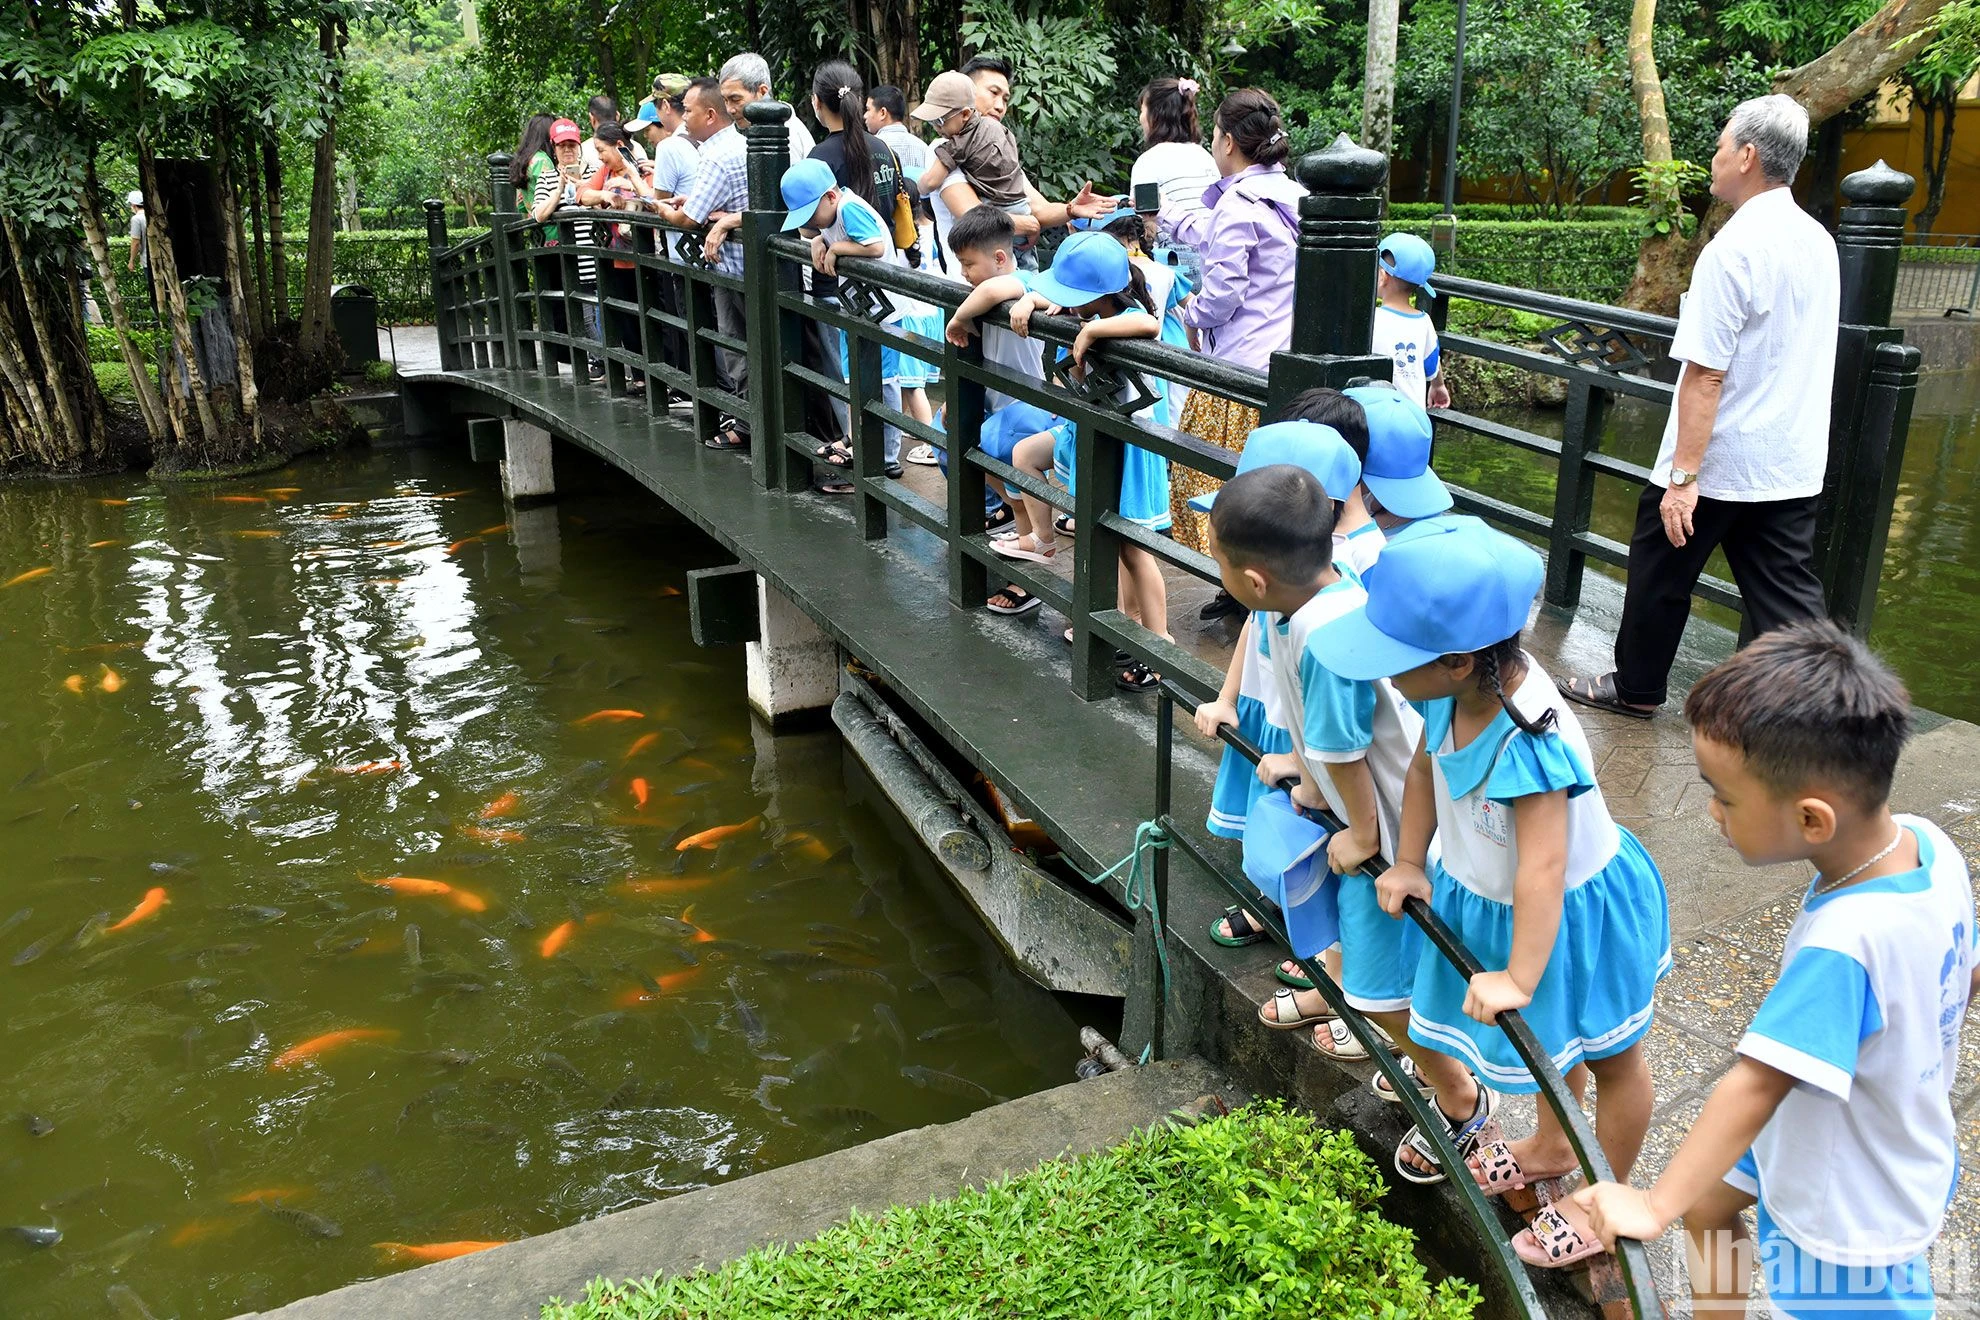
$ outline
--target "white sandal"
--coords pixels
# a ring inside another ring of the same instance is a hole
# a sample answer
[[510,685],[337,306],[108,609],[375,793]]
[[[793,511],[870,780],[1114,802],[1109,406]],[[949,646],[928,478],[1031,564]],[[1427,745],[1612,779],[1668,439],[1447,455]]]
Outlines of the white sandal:
[[[1392,1163],[1398,1175],[1412,1184],[1429,1186],[1444,1182],[1448,1175],[1441,1165],[1437,1150],[1422,1133],[1420,1127],[1413,1125],[1397,1147]],[[1477,1145],[1480,1132],[1496,1111],[1497,1095],[1480,1082],[1479,1097],[1472,1116],[1465,1120],[1454,1120],[1440,1110],[1435,1111],[1448,1123],[1451,1141],[1461,1159],[1467,1156]],[[1426,1172],[1404,1164],[1403,1155],[1407,1149],[1432,1166],[1433,1172]]]
[[[998,555],[1007,558],[1042,563],[1049,562],[1057,553],[1057,538],[1041,541],[1034,532],[1005,541],[993,540],[990,548]],[[1023,543],[1028,539],[1036,549],[1027,549]]]
[[[1404,1076],[1414,1084],[1419,1094],[1426,1100],[1434,1101],[1436,1088],[1420,1079],[1414,1060],[1403,1054],[1397,1061]],[[1379,1072],[1371,1079],[1370,1088],[1377,1098],[1387,1103],[1400,1104],[1402,1100],[1389,1084],[1386,1074]]]
[[[1368,1052],[1343,1019],[1335,1016],[1319,1024],[1308,1037],[1308,1043],[1314,1051],[1324,1057],[1340,1061],[1366,1061],[1369,1057]],[[1393,1041],[1380,1025],[1369,1024],[1377,1037],[1386,1045],[1393,1046]],[[1323,1027],[1328,1036],[1324,1044],[1320,1034]]]

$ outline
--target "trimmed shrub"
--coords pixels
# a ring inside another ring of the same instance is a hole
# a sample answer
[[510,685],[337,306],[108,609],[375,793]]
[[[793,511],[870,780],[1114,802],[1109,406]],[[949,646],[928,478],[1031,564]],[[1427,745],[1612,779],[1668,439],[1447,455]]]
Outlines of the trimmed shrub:
[[[1614,303],[1629,287],[1641,242],[1638,218],[1590,221],[1476,220],[1460,217],[1457,227],[1455,259],[1439,269],[1457,276],[1603,303]],[[1393,219],[1386,229],[1429,238],[1432,226],[1428,220]]]
[[[1531,221],[1536,219],[1532,208],[1502,203],[1459,203],[1457,209],[1460,227],[1467,221],[1481,220],[1504,221]],[[1585,206],[1574,212],[1571,220],[1555,223],[1583,223],[1626,220],[1639,223],[1644,215],[1640,208],[1625,206]],[[1430,219],[1442,214],[1442,204],[1438,202],[1391,202],[1387,209],[1389,219],[1397,221]]]

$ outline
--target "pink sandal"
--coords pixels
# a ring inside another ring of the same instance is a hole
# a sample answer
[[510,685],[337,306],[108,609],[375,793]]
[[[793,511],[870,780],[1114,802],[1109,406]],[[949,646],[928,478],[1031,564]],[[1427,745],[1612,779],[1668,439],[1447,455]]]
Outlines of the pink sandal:
[[1512,1153],[1509,1144],[1501,1139],[1479,1146],[1467,1163],[1481,1191],[1489,1197],[1520,1190],[1539,1183],[1568,1176],[1571,1171],[1550,1175],[1528,1176]]
[[1600,1239],[1586,1237],[1555,1208],[1550,1205],[1539,1212],[1528,1227],[1512,1237],[1510,1241],[1516,1256],[1533,1268],[1554,1269],[1568,1268],[1604,1254]]
[[[991,548],[995,554],[1007,558],[1043,563],[1049,561],[1057,552],[1057,538],[1041,541],[1034,532],[1008,540],[992,541]],[[1031,548],[1027,548],[1028,541]]]

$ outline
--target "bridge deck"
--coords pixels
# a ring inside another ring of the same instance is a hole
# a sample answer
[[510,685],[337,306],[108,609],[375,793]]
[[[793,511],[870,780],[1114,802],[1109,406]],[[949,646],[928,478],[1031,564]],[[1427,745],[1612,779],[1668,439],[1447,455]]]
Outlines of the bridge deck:
[[[1048,607],[1014,620],[949,606],[941,542],[898,522],[883,541],[860,540],[846,499],[758,487],[745,460],[698,445],[682,413],[653,419],[642,401],[610,398],[603,389],[526,371],[406,369],[407,386],[459,414],[520,416],[610,461],[775,585],[907,701],[926,723],[1003,787],[1090,872],[1118,860],[1153,809],[1153,695],[1083,703],[1069,691],[1062,621]],[[1647,723],[1583,712],[1601,783],[1615,816],[1639,835],[1665,874],[1679,946],[1648,1046],[1659,1099],[1639,1178],[1654,1175],[1686,1132],[1773,975],[1806,870],[1743,868],[1706,816],[1683,722],[1672,713]],[[1179,998],[1202,1014],[1211,1057],[1259,1088],[1298,1093],[1365,1127],[1394,1117],[1353,1101],[1352,1082],[1288,1036],[1255,1028],[1250,1006],[1270,993],[1273,958],[1265,949],[1225,950],[1207,939],[1206,926],[1225,901],[1220,886],[1174,854],[1169,912]],[[1945,826],[1972,860],[1980,859],[1980,816],[1968,799],[1980,775],[1980,728],[1927,715],[1899,776],[1898,803]],[[1581,610],[1569,618],[1540,613],[1528,645],[1556,674],[1606,669],[1620,590],[1591,574]],[[1171,627],[1182,643],[1221,666],[1233,641],[1228,630],[1198,630],[1196,611],[1209,589],[1189,576],[1171,573]],[[1176,741],[1175,814],[1200,821],[1215,766],[1213,753],[1190,732]],[[1980,1025],[1970,1023],[1959,1094],[1965,1165],[1980,1166]],[[1732,648],[1725,630],[1693,622],[1676,677],[1681,686]],[[1965,1179],[1947,1236],[1980,1241],[1980,1191]],[[1657,1246],[1659,1291],[1673,1300],[1677,1266],[1668,1243]],[[1446,1192],[1397,1188],[1394,1196],[1433,1197],[1413,1219],[1435,1218]],[[910,468],[909,483],[938,499],[939,475]],[[1509,1127],[1522,1127],[1531,1106],[1513,1106]],[[1460,1216],[1453,1197],[1442,1213]]]

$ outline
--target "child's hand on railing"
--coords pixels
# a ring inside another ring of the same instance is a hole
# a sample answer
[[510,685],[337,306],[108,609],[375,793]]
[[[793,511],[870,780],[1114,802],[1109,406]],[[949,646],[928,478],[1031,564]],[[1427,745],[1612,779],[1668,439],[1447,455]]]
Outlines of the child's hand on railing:
[[1295,805],[1307,811],[1316,812],[1325,811],[1328,807],[1328,803],[1317,785],[1302,778],[1289,789],[1289,796]]
[[1380,851],[1379,832],[1372,829],[1368,830],[1369,837],[1362,837],[1353,829],[1342,829],[1334,833],[1327,842],[1328,868],[1337,875],[1345,875],[1357,869]]
[[1406,898],[1415,897],[1429,903],[1433,895],[1433,888],[1422,867],[1411,863],[1397,862],[1386,869],[1375,880],[1378,901],[1384,912],[1391,916],[1401,917]]
[[1236,727],[1239,722],[1234,703],[1220,699],[1199,704],[1195,709],[1193,717],[1196,729],[1205,737],[1214,738],[1219,727],[1226,724]]
[[811,261],[815,271],[829,276],[835,274],[835,259],[829,243],[822,234],[811,238]]
[[1600,1182],[1576,1191],[1570,1199],[1587,1214],[1592,1231],[1608,1250],[1614,1251],[1616,1239],[1622,1237],[1645,1241],[1655,1240],[1667,1229],[1668,1223],[1658,1211],[1649,1191],[1613,1182]]
[[1495,1023],[1500,1013],[1524,1008],[1532,1001],[1532,994],[1517,983],[1509,971],[1479,973],[1470,978],[1463,1008],[1466,1014],[1487,1025]]
[[975,328],[974,318],[957,314],[951,316],[945,328],[944,336],[947,341],[959,348],[967,347]]
[[1257,763],[1257,774],[1259,781],[1269,789],[1276,788],[1282,779],[1297,779],[1301,776],[1298,758],[1288,752],[1263,755]]
[[1087,323],[1080,329],[1071,347],[1071,356],[1076,365],[1084,367],[1084,354],[1091,349],[1097,338],[1094,332],[1092,323]]

